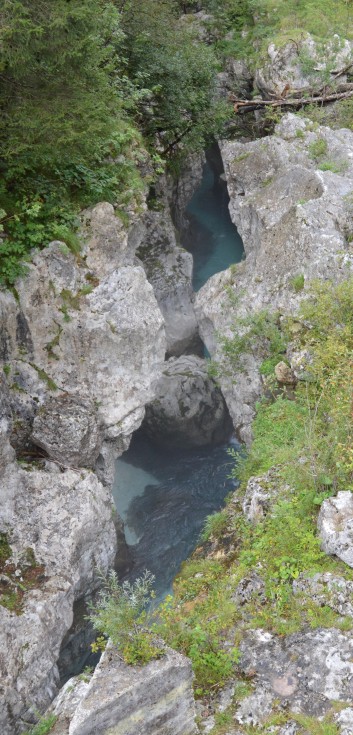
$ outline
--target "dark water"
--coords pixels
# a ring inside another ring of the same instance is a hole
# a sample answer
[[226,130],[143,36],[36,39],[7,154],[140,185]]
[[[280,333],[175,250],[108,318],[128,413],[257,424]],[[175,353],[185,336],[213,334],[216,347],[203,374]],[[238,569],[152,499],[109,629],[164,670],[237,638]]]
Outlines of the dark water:
[[235,482],[229,478],[234,461],[228,454],[226,446],[185,451],[180,450],[168,451],[155,446],[143,435],[138,432],[134,438],[130,448],[116,463],[116,478],[113,492],[117,510],[125,524],[126,539],[131,549],[132,566],[128,578],[138,577],[146,568],[156,576],[155,590],[159,599],[171,590],[172,582],[182,563],[195,547],[206,517],[221,507],[225,498],[235,487]]
[[199,290],[212,275],[228,268],[231,264],[240,262],[244,253],[244,249],[242,240],[230,218],[228,207],[229,197],[225,183],[215,175],[209,163],[205,163],[202,183],[195,193],[186,210],[191,225],[183,240],[184,247],[192,254],[194,259],[193,286],[195,291]]

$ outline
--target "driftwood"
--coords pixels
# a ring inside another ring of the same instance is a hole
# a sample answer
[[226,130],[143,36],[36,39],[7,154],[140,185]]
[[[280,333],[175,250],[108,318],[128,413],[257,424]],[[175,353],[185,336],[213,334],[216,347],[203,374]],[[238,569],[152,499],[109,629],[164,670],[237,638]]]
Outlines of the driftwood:
[[[244,114],[253,111],[263,109],[269,107],[275,108],[280,107],[287,107],[297,109],[310,104],[326,104],[343,99],[347,99],[353,96],[353,83],[342,83],[333,88],[332,85],[327,85],[316,90],[312,88],[292,91],[289,85],[285,86],[280,96],[267,99],[256,98],[251,100],[238,99],[234,95],[230,95],[230,99],[234,104],[234,109],[235,113]],[[336,73],[336,77],[346,72],[348,68]]]

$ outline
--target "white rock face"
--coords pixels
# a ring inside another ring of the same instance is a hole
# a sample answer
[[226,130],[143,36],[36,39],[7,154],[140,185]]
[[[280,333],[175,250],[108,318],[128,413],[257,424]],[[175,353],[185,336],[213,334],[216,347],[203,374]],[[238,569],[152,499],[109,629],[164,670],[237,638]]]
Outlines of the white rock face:
[[[154,397],[154,385],[160,374],[166,347],[163,318],[142,266],[133,266],[127,232],[109,204],[102,204],[84,214],[85,243],[82,257],[76,258],[63,243],[55,242],[35,256],[26,276],[16,284],[18,301],[10,293],[0,292],[0,369],[2,377],[0,384],[0,473],[1,477],[0,532],[8,534],[15,565],[29,548],[38,565],[44,565],[46,582],[25,594],[23,612],[19,616],[0,605],[0,732],[4,735],[17,734],[20,720],[31,706],[43,709],[55,695],[58,681],[57,660],[63,637],[71,626],[73,601],[97,588],[97,567],[106,572],[113,564],[117,546],[110,487],[114,459],[128,444],[132,433],[142,422],[145,404]],[[9,438],[20,454],[41,447],[50,457],[37,468],[19,469]],[[82,467],[96,467],[104,486],[95,473]],[[136,246],[139,234],[135,231],[133,240]]]
[[[318,47],[313,38],[309,34],[298,42],[292,41],[279,48],[272,42],[268,48],[268,61],[262,68],[256,69],[255,82],[257,87],[266,99],[272,96],[281,96],[285,86],[289,85],[292,91],[305,90],[315,85],[319,87],[323,85],[325,78],[322,73],[326,71],[329,76],[334,80],[334,73],[346,67],[352,60],[352,43],[347,40],[343,41],[336,34],[329,40],[323,48]],[[346,75],[342,75],[340,81],[346,81]],[[304,67],[303,58],[308,61]],[[311,64],[312,71],[307,71]]]
[[[281,314],[295,314],[305,290],[297,293],[293,285],[293,278],[299,275],[304,276],[304,284],[315,278],[341,280],[352,272],[353,253],[348,237],[353,208],[348,197],[353,187],[353,133],[347,130],[334,130],[324,127],[312,131],[310,122],[288,113],[276,128],[274,135],[247,143],[232,141],[223,142],[221,148],[230,199],[229,207],[232,220],[243,238],[246,259],[233,269],[214,276],[198,293],[195,306],[202,338],[213,358],[219,356],[218,335],[232,336],[232,325],[237,326],[238,319],[264,309],[277,311]],[[242,359],[242,371],[236,371],[232,378],[222,377],[220,383],[235,426],[243,440],[251,442],[251,423],[254,416],[254,404],[261,393],[262,383],[257,369],[262,356],[250,355]],[[325,154],[317,159],[312,156],[312,144],[322,140]],[[326,162],[339,173],[318,168]],[[229,299],[229,290],[235,298]]]
[[262,476],[251,477],[248,482],[242,502],[242,507],[243,513],[247,520],[255,524],[263,521],[265,517],[278,498],[284,497],[288,490],[288,486],[284,485],[282,481],[278,479],[275,470],[270,470]]
[[[353,673],[352,653],[353,644],[350,636],[342,633],[336,629],[317,629],[312,631],[303,631],[281,638],[260,630],[250,631],[245,636],[240,646],[241,650],[240,669],[246,674],[251,672],[256,693],[243,701],[235,716],[236,720],[247,712],[255,711],[257,717],[261,717],[261,708],[255,707],[257,701],[270,702],[271,697],[285,703],[289,711],[306,713],[318,718],[323,717],[334,701],[345,703],[351,701],[351,684]],[[246,705],[250,698],[253,709]]]
[[[97,416],[102,429],[103,439],[114,440],[131,435],[141,422],[145,405],[153,394],[153,382],[159,375],[165,352],[164,322],[151,287],[142,268],[121,264],[126,249],[127,235],[119,219],[111,214],[110,205],[99,205],[92,211],[93,233],[86,246],[86,260],[79,263],[63,244],[55,242],[36,256],[27,276],[17,284],[19,306],[11,296],[2,295],[2,360],[19,358],[36,370],[47,390],[56,386],[55,395],[60,391],[92,401],[98,406]],[[102,229],[98,231],[98,221]]]
[[[192,691],[192,674],[190,661],[180,654],[167,648],[163,657],[142,667],[128,666],[123,663],[112,646],[108,646],[89,684],[80,693],[75,702],[76,708],[72,717],[72,696],[69,692],[54,708],[60,719],[53,730],[53,735],[109,735],[194,735],[197,731],[195,723],[195,709]],[[63,721],[69,713],[70,722],[64,725]]]
[[21,569],[21,558],[31,550],[37,565],[44,565],[45,580],[41,587],[25,593],[23,613],[18,615],[0,605],[0,672],[1,676],[0,699],[0,730],[3,735],[14,735],[20,719],[28,708],[42,708],[48,705],[56,692],[59,678],[56,664],[62,640],[72,623],[73,616],[72,609],[74,600],[97,587],[97,568],[107,571],[113,562],[116,551],[116,537],[109,491],[101,485],[94,473],[85,470],[61,472],[58,468],[49,467],[47,471],[19,469],[14,461],[1,474],[2,504],[0,508],[0,532],[8,532],[14,563]]
[[31,437],[36,446],[43,448],[54,460],[77,467],[81,466],[90,467],[94,466],[100,450],[101,438],[94,403],[65,395],[60,397],[52,396],[47,400],[35,416],[33,423],[33,429]]
[[318,527],[323,549],[327,554],[334,555],[338,557],[352,568],[353,566],[353,493],[346,491],[341,491],[334,497],[325,500],[322,504],[318,520]]

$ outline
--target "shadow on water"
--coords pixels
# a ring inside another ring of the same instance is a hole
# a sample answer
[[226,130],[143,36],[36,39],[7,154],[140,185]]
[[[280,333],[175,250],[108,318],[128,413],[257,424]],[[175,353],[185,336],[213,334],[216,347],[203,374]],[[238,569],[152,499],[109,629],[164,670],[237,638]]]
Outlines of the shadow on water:
[[203,178],[201,183],[187,207],[186,212],[189,222],[189,228],[183,235],[182,244],[193,256],[194,261],[193,280],[193,288],[197,292],[212,275],[228,268],[230,265],[241,261],[244,255],[244,249],[242,240],[235,226],[231,220],[228,207],[229,197],[225,180],[217,173],[215,162],[219,170],[222,165],[219,152],[213,148],[204,167]]

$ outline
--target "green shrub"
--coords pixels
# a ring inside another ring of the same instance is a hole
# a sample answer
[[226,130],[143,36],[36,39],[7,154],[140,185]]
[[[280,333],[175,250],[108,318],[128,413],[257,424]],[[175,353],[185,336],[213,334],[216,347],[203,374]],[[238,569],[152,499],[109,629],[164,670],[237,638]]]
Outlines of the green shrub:
[[326,140],[323,138],[319,137],[310,144],[308,148],[310,156],[314,159],[318,159],[327,153],[327,148],[328,148]]
[[47,735],[51,731],[57,720],[57,715],[49,715],[49,716],[41,718],[38,723],[28,730],[22,733],[22,735]]
[[[132,665],[139,664],[144,664],[163,655],[164,651],[163,647],[158,643],[151,629],[154,614],[147,608],[154,596],[152,588],[154,579],[153,575],[147,571],[132,584],[126,581],[120,584],[115,572],[111,570],[107,577],[102,577],[103,587],[99,594],[96,604],[91,605],[89,618],[94,628],[108,637],[120,652],[125,662]],[[98,647],[102,647],[102,637],[99,638]],[[93,644],[94,651],[98,644]]]
[[201,536],[201,541],[207,541],[210,537],[214,536],[218,537],[226,530],[228,518],[226,512],[222,511],[209,515],[206,519],[203,530]]
[[269,312],[268,310],[263,310],[243,319],[238,319],[236,324],[233,328],[233,333],[231,337],[221,338],[221,344],[223,356],[219,365],[219,370],[231,373],[242,368],[242,356],[246,353],[251,353],[257,356],[261,356],[265,359],[276,359],[277,363],[281,360],[286,347],[285,337],[280,328],[278,320],[278,314]]

